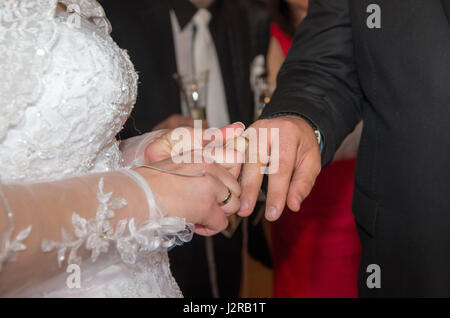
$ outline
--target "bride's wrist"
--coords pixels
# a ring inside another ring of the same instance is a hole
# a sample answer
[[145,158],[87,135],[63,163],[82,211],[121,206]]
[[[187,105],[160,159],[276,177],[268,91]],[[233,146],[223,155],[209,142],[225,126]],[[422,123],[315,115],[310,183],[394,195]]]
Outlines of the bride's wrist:
[[133,168],[132,171],[133,171],[141,177],[146,183],[149,188],[153,190],[153,184],[152,180],[153,180],[158,177],[162,174],[162,172],[144,167],[136,167],[138,168]]
[[156,217],[167,216],[158,204],[156,203],[160,201],[157,195],[153,189],[155,188],[154,183],[150,180],[155,180],[157,177],[158,171],[152,171],[151,169],[141,168],[137,168],[135,169],[124,169],[123,172],[129,175],[135,182],[139,187],[143,194],[145,198],[146,202],[141,202],[142,206],[145,206],[144,213],[144,219],[152,218]]

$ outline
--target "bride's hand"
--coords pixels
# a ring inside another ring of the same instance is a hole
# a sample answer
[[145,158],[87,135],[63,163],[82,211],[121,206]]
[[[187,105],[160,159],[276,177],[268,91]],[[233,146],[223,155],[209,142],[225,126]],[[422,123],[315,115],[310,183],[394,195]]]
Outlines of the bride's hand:
[[[170,130],[163,133],[155,140],[148,145],[145,150],[144,155],[145,160],[149,163],[162,160],[170,157],[172,153],[172,149],[181,141],[176,135],[177,129],[174,130]],[[178,128],[178,132],[183,129],[190,134],[190,145],[185,145],[184,151],[199,150],[199,148],[211,142],[210,140],[201,140],[207,130],[202,130],[202,134],[198,133],[195,133],[195,129],[190,127],[182,127]],[[234,138],[240,135],[244,131],[245,127],[242,123],[235,123],[219,129],[223,140],[216,140],[215,142],[221,143],[225,146],[227,139]],[[227,135],[227,129],[233,132]]]
[[[183,145],[184,152],[193,150],[197,150],[212,141],[204,141],[202,138],[208,130],[201,130],[200,133],[193,128],[189,127],[183,127],[173,130],[162,130],[131,138],[121,142],[121,148],[124,160],[125,166],[136,166],[144,164],[147,165],[168,158],[172,156],[172,150],[180,141],[177,137],[177,133],[183,130],[190,135],[190,145]],[[242,123],[234,123],[220,129],[222,140],[215,140],[219,143],[226,144],[227,138],[233,138],[238,136],[244,131],[245,127]],[[233,134],[227,136],[227,130]]]
[[[147,181],[155,195],[157,203],[162,209],[165,214],[170,217],[180,217],[185,218],[188,222],[196,225],[195,232],[200,235],[209,236],[216,234],[226,229],[228,222],[228,217],[238,211],[240,207],[240,198],[241,191],[240,186],[236,180],[236,176],[232,174],[228,171],[241,169],[239,164],[220,164],[213,163],[185,164],[176,164],[170,159],[166,159],[152,164],[152,166],[163,169],[181,173],[198,173],[204,170],[207,173],[202,177],[186,177],[169,174],[146,168],[137,168],[136,171],[144,177]],[[231,193],[231,197],[228,201],[229,193],[229,189]],[[227,201],[222,207],[220,203],[224,203]]]

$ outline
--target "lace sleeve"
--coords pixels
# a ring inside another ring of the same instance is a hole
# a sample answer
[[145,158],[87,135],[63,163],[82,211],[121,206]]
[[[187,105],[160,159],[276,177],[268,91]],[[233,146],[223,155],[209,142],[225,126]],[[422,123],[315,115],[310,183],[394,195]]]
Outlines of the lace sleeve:
[[42,281],[60,272],[63,265],[80,264],[83,259],[89,258],[93,263],[104,254],[117,253],[125,263],[134,264],[140,256],[144,257],[150,253],[185,243],[192,239],[194,226],[182,218],[164,217],[164,213],[159,209],[148,183],[137,173],[131,170],[123,170],[112,173],[99,174],[48,183],[21,185],[2,185],[0,193],[0,240],[0,295],[23,286],[28,283]]
[[167,132],[167,130],[160,130],[148,133],[138,136],[127,139],[122,141],[120,145],[120,149],[122,153],[123,161],[124,165],[131,168],[141,166],[144,164],[148,164],[144,158],[144,154],[146,147],[163,134]]

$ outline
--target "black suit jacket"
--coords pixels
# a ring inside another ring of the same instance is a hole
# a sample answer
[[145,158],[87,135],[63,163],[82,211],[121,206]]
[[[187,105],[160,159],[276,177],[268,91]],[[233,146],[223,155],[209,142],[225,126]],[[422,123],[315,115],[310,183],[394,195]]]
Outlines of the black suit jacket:
[[[131,58],[140,77],[139,82],[138,99],[130,118],[119,138],[127,138],[150,131],[154,126],[172,114],[181,113],[180,93],[177,84],[173,78],[173,74],[177,72],[174,43],[170,18],[170,11],[173,7],[182,27],[189,22],[197,9],[187,0],[110,0],[102,2],[108,18],[111,22],[113,27],[112,37],[123,48],[128,50]],[[253,99],[249,80],[250,64],[252,58],[247,15],[245,10],[239,6],[236,0],[216,0],[210,9],[212,14],[210,29],[216,47],[225,87],[227,103],[231,122],[239,121],[249,124],[253,118]]]
[[[262,117],[269,117],[286,113],[296,113],[310,119],[324,134],[323,164],[329,163],[338,146],[362,116],[365,124],[358,156],[353,208],[363,245],[359,282],[361,296],[450,296],[450,133],[448,128],[450,121],[450,29],[448,17],[448,0],[311,0],[309,14],[296,35],[292,48],[279,74],[277,91]],[[365,282],[369,275],[366,271],[369,264],[378,264],[381,269],[381,288],[370,289]],[[381,29],[367,27],[367,7],[373,3],[379,5],[381,10]]]

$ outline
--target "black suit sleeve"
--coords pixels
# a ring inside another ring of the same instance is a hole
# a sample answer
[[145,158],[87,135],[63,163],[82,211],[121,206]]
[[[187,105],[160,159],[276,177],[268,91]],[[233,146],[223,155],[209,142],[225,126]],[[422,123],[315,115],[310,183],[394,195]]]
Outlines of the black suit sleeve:
[[283,113],[293,113],[306,118],[320,130],[324,138],[324,148],[322,154],[322,161],[324,166],[331,161],[336,150],[345,137],[349,134],[360,119],[362,96],[357,75],[353,52],[352,31],[349,0],[311,0],[308,15],[297,31],[292,47],[279,73],[277,81],[277,89],[270,103],[262,114],[262,118],[268,118],[277,116]]

